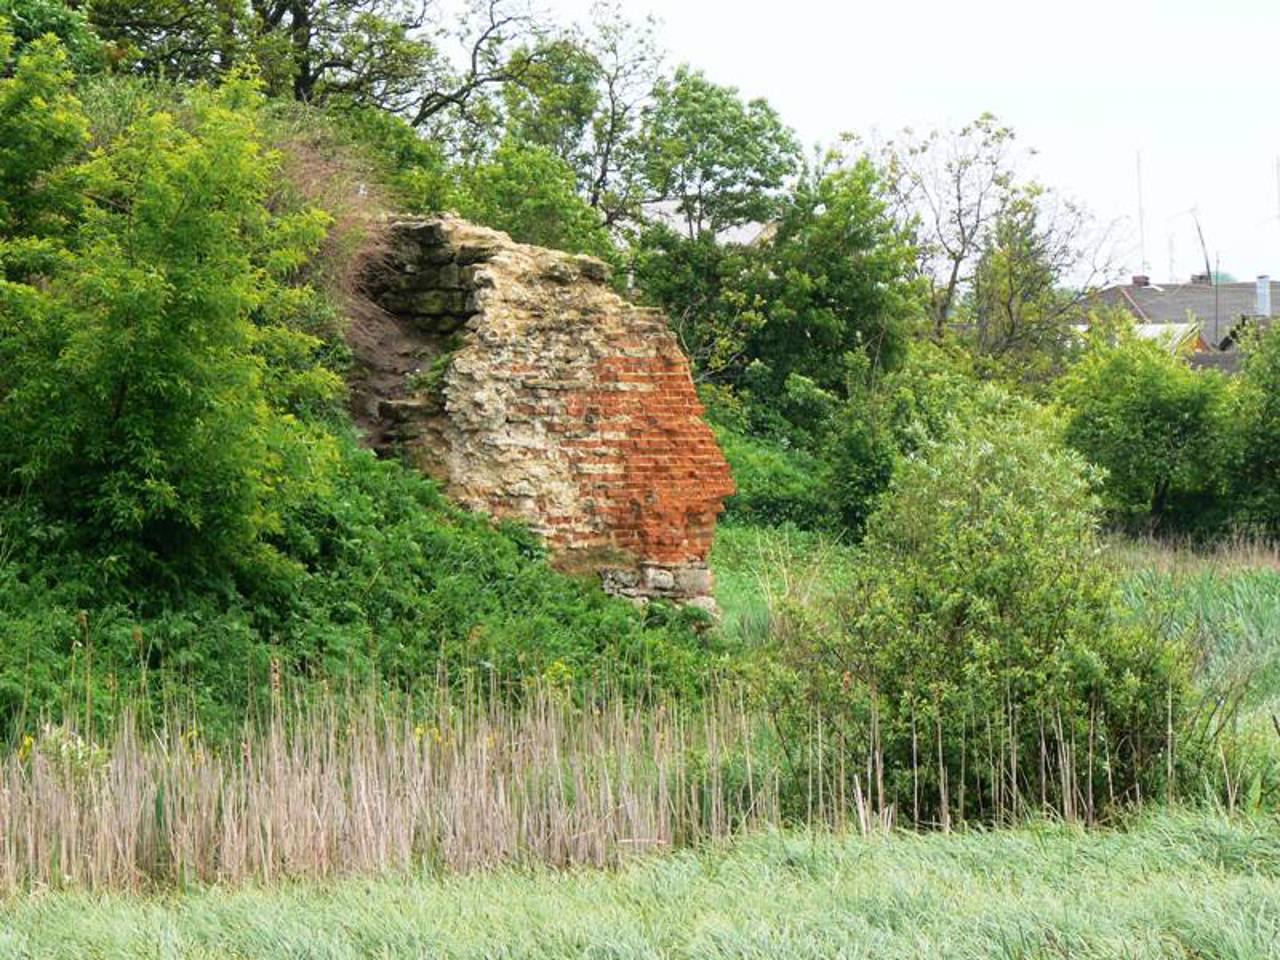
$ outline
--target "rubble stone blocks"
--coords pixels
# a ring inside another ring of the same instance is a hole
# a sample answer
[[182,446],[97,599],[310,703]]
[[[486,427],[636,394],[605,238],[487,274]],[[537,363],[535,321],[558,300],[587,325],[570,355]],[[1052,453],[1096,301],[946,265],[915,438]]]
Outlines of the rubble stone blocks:
[[355,415],[374,447],[399,453],[442,483],[457,502],[500,518],[521,518],[546,539],[561,569],[600,574],[607,590],[641,600],[661,597],[714,609],[707,559],[723,498],[734,492],[731,476],[694,389],[688,363],[662,313],[630,304],[611,289],[607,265],[600,261],[515,243],[507,235],[446,217],[396,220],[390,227],[389,254],[369,273],[367,291],[385,315],[361,321],[351,340],[359,366],[352,383]]

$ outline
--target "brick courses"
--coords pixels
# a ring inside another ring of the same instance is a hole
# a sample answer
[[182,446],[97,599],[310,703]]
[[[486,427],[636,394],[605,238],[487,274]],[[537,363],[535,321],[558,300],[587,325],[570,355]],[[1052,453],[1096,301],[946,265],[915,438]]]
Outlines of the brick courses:
[[[664,597],[711,607],[711,578],[706,562],[722,500],[734,490],[729,469],[702,412],[684,355],[661,313],[628,304],[609,287],[607,267],[598,261],[513,243],[506,235],[444,217],[393,223],[391,254],[369,281],[371,296],[386,310],[382,331],[365,329],[352,342],[363,369],[353,383],[357,416],[377,446],[399,450],[422,469],[440,479],[454,498],[474,509],[524,520],[546,538],[559,567],[601,575],[608,590],[639,598]],[[433,366],[441,372],[436,382],[422,375]]]

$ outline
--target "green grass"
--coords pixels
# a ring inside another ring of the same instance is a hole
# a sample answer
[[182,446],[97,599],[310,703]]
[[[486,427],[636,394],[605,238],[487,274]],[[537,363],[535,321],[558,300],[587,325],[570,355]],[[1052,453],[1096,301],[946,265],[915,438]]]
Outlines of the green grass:
[[1280,955],[1280,831],[1273,822],[1188,814],[1143,817],[1129,831],[1085,833],[1052,824],[987,834],[896,836],[881,841],[802,835],[758,835],[717,851],[686,852],[634,863],[620,872],[505,871],[450,878],[417,877],[274,889],[212,890],[161,899],[48,894],[0,906],[0,957],[59,958],[485,958],[986,958],[1273,958]]
[[1229,680],[1233,675],[1249,685],[1247,706],[1257,709],[1280,709],[1280,571],[1270,568],[1205,566],[1198,569],[1146,570],[1135,573],[1125,586],[1134,605],[1156,606],[1171,630],[1188,632],[1204,659],[1202,669],[1206,680]]
[[[755,833],[734,842],[637,859],[616,870],[511,867],[471,873],[423,873],[253,886],[208,887],[148,896],[43,890],[0,903],[0,960],[7,958],[175,958],[568,958],[1080,958],[1280,958],[1280,824],[1274,813],[1231,817],[1212,812],[1152,808],[1116,829],[1087,831],[1049,822],[990,832],[900,834],[870,839],[821,833]],[[1280,565],[1161,557],[1148,552],[1125,554],[1133,573],[1126,586],[1133,605],[1162,615],[1169,629],[1194,631],[1204,656],[1202,677],[1208,686],[1244,677],[1247,715],[1263,736],[1274,737],[1261,722],[1280,702]],[[836,590],[853,552],[818,536],[787,530],[726,526],[720,531],[713,559],[728,636],[747,645],[767,640],[769,599],[790,588]]]
[[1274,553],[1251,551],[1241,555],[1189,556],[1182,550],[1138,564],[1124,586],[1134,610],[1147,612],[1172,633],[1188,638],[1198,658],[1197,679],[1204,723],[1198,728],[1221,730],[1224,747],[1215,758],[1223,775],[1216,789],[1225,791],[1229,804],[1242,804],[1247,808],[1277,809],[1280,805],[1280,570]]
[[721,608],[723,628],[727,638],[750,645],[764,642],[769,637],[770,601],[784,594],[788,586],[812,589],[826,589],[839,582],[843,571],[850,569],[854,552],[828,535],[786,526],[779,527],[725,524],[718,528],[711,560],[716,578],[716,597]]

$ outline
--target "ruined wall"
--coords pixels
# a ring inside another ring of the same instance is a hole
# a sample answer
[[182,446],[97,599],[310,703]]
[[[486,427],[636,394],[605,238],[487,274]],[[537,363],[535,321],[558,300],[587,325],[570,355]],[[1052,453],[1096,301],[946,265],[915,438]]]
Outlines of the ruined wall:
[[525,519],[548,540],[559,567],[601,574],[608,589],[628,596],[669,598],[711,606],[711,578],[706,561],[722,499],[733,491],[729,469],[702,414],[686,360],[661,313],[629,304],[612,292],[603,262],[513,243],[506,235],[448,218],[397,221],[391,228],[391,252],[368,279],[370,295],[387,316],[359,324],[352,338],[360,369],[353,387],[357,417],[375,447],[401,450],[413,464],[443,481],[452,497],[472,508]]

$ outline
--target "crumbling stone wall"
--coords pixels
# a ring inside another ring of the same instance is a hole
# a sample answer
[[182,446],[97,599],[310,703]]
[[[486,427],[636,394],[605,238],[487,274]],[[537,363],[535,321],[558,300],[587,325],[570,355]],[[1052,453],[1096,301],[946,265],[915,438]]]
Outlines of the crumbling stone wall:
[[396,221],[390,228],[390,252],[368,278],[369,293],[386,315],[359,323],[352,338],[360,369],[353,384],[357,418],[375,447],[400,451],[422,470],[440,479],[456,501],[498,516],[523,518],[548,540],[559,567],[601,575],[608,590],[634,597],[661,597],[713,607],[707,557],[722,499],[733,491],[729,469],[707,424],[692,384],[688,363],[660,312],[633,306],[612,292],[603,262],[514,243],[506,236],[451,217]]

